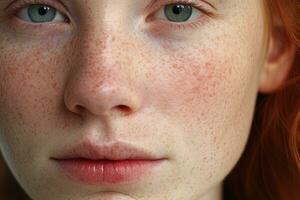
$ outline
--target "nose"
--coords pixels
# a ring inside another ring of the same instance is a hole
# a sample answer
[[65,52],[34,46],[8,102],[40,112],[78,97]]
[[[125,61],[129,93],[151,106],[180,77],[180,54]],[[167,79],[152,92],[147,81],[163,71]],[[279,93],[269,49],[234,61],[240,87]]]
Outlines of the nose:
[[137,111],[140,106],[139,101],[133,91],[131,91],[123,85],[119,85],[117,82],[113,83],[98,85],[92,90],[84,81],[70,81],[74,83],[69,83],[66,91],[65,92],[64,99],[66,107],[72,112],[78,114],[82,116],[90,115],[99,116],[106,116],[119,114],[120,115],[128,115]]
[[68,110],[81,116],[81,117],[94,116],[98,116],[106,117],[114,115],[125,116],[135,113],[141,107],[142,101],[141,96],[137,88],[138,82],[133,82],[131,77],[134,73],[134,67],[132,63],[124,51],[120,52],[120,45],[117,40],[107,38],[99,43],[99,41],[95,42],[91,37],[89,40],[81,41],[75,51],[78,53],[71,62],[72,67],[68,75],[64,92],[64,102]]

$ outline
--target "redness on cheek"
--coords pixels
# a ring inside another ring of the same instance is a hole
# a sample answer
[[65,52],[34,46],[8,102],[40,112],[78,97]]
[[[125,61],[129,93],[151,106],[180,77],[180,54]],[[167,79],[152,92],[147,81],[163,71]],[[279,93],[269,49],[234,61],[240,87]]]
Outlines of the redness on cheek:
[[170,71],[172,71],[171,76],[172,86],[169,91],[168,97],[164,98],[170,98],[169,102],[174,102],[173,106],[178,106],[181,108],[170,108],[173,109],[178,109],[181,115],[190,117],[193,114],[190,112],[195,112],[196,117],[200,114],[196,111],[201,111],[201,115],[203,119],[212,112],[211,109],[215,107],[215,102],[222,101],[224,93],[227,91],[226,84],[228,81],[230,70],[226,69],[229,67],[222,55],[216,55],[212,49],[200,47],[193,47],[185,51],[181,50],[182,53],[170,59],[171,66]]
[[12,76],[16,76],[17,73],[17,69],[14,67],[9,67],[7,70],[9,75]]
[[2,64],[0,72],[4,78],[1,82],[0,87],[4,89],[1,93],[2,99],[3,112],[8,113],[7,117],[14,121],[30,125],[34,124],[42,118],[49,119],[55,109],[53,108],[58,92],[58,86],[57,74],[59,74],[59,62],[60,58],[53,53],[50,53],[49,49],[54,48],[48,45],[48,52],[45,47],[37,48],[31,50],[17,49],[17,52],[23,52],[18,54],[13,53],[14,49],[11,44],[6,46],[10,47],[7,51],[0,56],[0,63]]
[[195,49],[200,49],[195,51],[184,53],[180,56],[180,54],[172,59],[177,61],[171,66],[175,70],[176,76],[180,77],[178,84],[182,86],[186,86],[186,90],[188,90],[192,93],[197,94],[209,93],[208,92],[214,91],[218,81],[220,82],[221,80],[220,74],[217,70],[219,69],[219,65],[218,61],[213,54],[208,52],[204,49],[198,48],[192,48]]

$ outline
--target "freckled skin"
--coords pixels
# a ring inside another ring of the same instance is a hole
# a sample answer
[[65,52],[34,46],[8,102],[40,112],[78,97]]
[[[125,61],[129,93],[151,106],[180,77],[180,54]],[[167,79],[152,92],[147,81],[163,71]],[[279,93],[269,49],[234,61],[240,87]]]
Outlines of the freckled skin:
[[[162,36],[144,24],[137,25],[138,21],[134,17],[148,1],[141,2],[134,4],[130,1],[109,0],[109,1],[86,0],[78,1],[71,6],[78,14],[73,25],[65,25],[37,30],[22,29],[11,23],[14,28],[8,28],[8,23],[0,24],[0,131],[0,143],[3,154],[9,166],[19,182],[33,199],[54,200],[110,199],[143,200],[212,200],[221,199],[222,181],[239,159],[247,140],[251,124],[257,91],[260,69],[264,61],[262,55],[264,51],[263,40],[264,31],[262,18],[263,14],[261,0],[237,0],[215,3],[222,17],[209,19],[197,29],[189,30],[170,30]],[[123,141],[169,159],[167,163],[147,177],[134,184],[98,187],[76,183],[62,176],[49,158],[62,152],[65,147],[85,138],[93,139],[96,144],[105,141]]]

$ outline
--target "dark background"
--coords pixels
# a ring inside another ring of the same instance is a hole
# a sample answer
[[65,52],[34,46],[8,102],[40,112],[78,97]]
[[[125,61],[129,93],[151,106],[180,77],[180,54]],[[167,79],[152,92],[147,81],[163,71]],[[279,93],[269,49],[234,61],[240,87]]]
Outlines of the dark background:
[[0,152],[0,199],[3,200],[30,200],[30,199],[19,185],[15,179],[12,174],[9,170]]

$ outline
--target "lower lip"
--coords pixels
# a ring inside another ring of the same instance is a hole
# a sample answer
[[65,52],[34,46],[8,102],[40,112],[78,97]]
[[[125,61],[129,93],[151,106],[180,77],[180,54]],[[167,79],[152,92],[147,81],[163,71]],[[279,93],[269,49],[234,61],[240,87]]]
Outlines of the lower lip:
[[98,185],[105,184],[109,184],[126,183],[130,182],[135,181],[145,175],[152,169],[156,166],[162,163],[163,160],[100,160],[78,159],[68,159],[64,160],[56,160],[59,165],[64,172],[69,176],[79,181],[84,183]]

